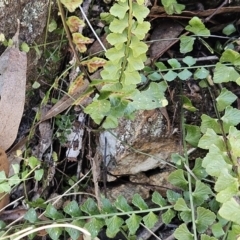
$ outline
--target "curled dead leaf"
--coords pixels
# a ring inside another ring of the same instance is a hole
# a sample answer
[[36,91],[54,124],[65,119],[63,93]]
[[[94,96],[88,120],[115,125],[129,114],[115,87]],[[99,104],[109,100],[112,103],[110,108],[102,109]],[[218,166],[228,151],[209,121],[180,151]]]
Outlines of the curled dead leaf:
[[90,72],[91,73],[95,72],[98,68],[103,67],[106,63],[107,61],[105,59],[97,57],[94,57],[90,59],[85,61],[83,61],[82,60],[81,65],[85,66],[86,64],[88,68],[89,73]]
[[76,45],[78,49],[81,53],[85,52],[87,50],[86,45],[87,44],[89,44],[93,42],[94,40],[87,37],[85,37],[80,33],[74,33],[72,34],[73,40],[73,41]]
[[80,19],[76,16],[72,16],[68,18],[66,22],[69,28],[72,33],[77,32],[82,32],[82,30],[85,25],[85,22],[84,24],[83,20]]
[[68,94],[72,95],[76,93],[84,84],[85,83],[84,76],[83,74],[80,74],[70,85],[68,92]]

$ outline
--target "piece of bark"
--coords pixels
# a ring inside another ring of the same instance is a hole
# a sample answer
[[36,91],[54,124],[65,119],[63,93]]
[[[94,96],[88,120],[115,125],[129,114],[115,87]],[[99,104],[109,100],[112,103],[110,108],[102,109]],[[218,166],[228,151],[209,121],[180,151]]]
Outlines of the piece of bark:
[[17,32],[13,38],[14,46],[8,47],[0,57],[0,146],[6,151],[12,144],[16,138],[19,126],[22,116],[24,108],[25,98],[26,75],[27,65],[27,58],[26,53],[19,51],[18,47],[19,23]]

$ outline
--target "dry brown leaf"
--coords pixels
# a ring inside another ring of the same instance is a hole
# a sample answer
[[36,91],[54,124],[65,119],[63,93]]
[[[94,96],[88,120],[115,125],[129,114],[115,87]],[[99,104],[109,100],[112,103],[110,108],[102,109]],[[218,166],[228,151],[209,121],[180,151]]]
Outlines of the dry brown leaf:
[[103,67],[106,63],[107,61],[105,59],[97,57],[94,57],[89,60],[83,61],[82,60],[81,65],[85,66],[86,64],[88,68],[89,73],[90,72],[91,73],[95,72],[98,68]]
[[65,110],[70,106],[82,95],[84,96],[83,94],[88,87],[89,86],[89,82],[87,80],[83,80],[79,86],[79,88],[74,90],[74,94],[69,96],[70,95],[65,95],[53,106],[41,120],[41,122],[56,116],[57,115]]
[[94,40],[87,37],[85,37],[80,33],[74,33],[72,34],[73,40],[73,41],[76,45],[78,49],[81,53],[85,52],[87,50],[86,45],[87,44],[89,44],[93,42]]
[[[0,57],[0,146],[6,151],[12,144],[16,138],[19,126],[22,116],[24,107],[25,97],[26,76],[27,64],[27,57],[25,53],[19,51],[18,47],[11,46],[13,47],[8,47]],[[13,42],[17,43],[19,28],[13,39]]]
[[[9,160],[8,162],[7,156],[4,150],[0,148],[0,171],[4,171],[6,175],[7,176],[8,176],[9,170]],[[9,194],[5,195],[5,193],[0,193],[0,210],[4,207],[9,203]]]
[[70,16],[67,20],[66,22],[69,28],[72,33],[76,32],[80,32],[81,33],[83,28],[85,25],[84,21],[80,19],[76,16]]

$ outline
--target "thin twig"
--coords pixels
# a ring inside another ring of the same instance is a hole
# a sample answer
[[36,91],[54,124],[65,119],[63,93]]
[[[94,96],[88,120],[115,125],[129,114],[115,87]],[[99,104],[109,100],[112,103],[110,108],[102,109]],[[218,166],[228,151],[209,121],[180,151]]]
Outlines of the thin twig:
[[81,6],[79,6],[79,8],[88,25],[90,29],[91,29],[97,40],[105,52],[107,51],[107,50],[98,36],[92,26],[85,13]]
[[208,22],[219,10],[221,8],[228,3],[229,0],[226,0],[217,8],[216,9],[213,13],[204,20],[204,22]]

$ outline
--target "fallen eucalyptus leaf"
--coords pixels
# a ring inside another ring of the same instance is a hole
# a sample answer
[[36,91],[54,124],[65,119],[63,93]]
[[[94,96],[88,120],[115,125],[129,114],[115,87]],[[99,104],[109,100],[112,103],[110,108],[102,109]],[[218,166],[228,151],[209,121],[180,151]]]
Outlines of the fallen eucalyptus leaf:
[[25,52],[19,52],[18,45],[19,25],[18,30],[13,38],[13,42],[17,45],[16,46],[8,47],[0,57],[0,146],[6,151],[12,144],[16,138],[19,126],[22,116],[24,107],[25,97],[26,74],[27,66],[27,57]]

